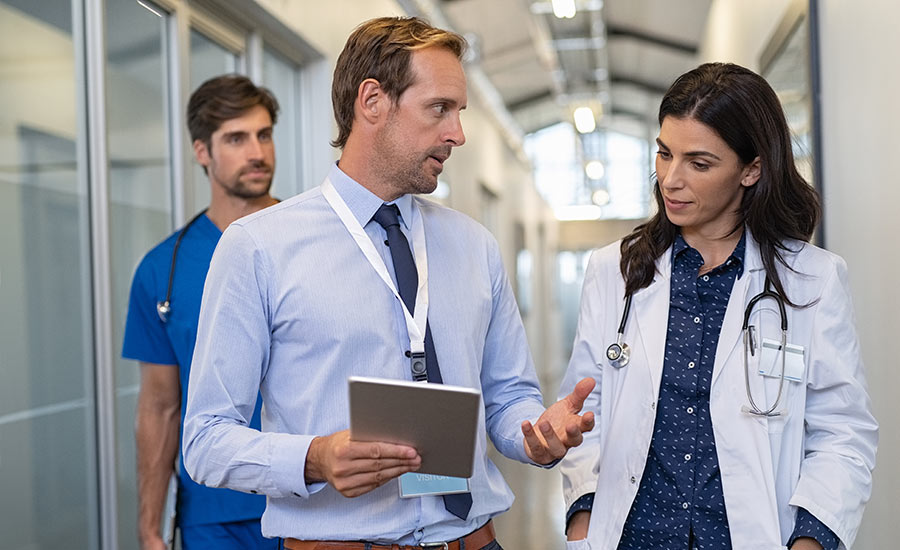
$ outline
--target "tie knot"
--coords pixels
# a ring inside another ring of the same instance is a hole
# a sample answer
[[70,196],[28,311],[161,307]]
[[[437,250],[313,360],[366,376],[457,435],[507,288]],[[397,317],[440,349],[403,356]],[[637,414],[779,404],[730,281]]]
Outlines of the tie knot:
[[376,212],[373,218],[379,225],[386,229],[391,226],[399,226],[399,208],[394,204],[383,204]]

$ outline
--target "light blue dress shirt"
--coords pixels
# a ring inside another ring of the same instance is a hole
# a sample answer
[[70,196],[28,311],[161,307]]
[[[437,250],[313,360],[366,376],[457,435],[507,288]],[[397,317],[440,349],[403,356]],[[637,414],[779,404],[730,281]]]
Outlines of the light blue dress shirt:
[[[464,215],[417,197],[404,196],[397,200],[406,233],[414,215],[423,216],[428,256],[429,318],[444,383],[480,389],[484,407],[479,424],[474,469],[470,484],[474,503],[466,522],[447,512],[440,496],[401,499],[396,479],[364,495],[349,500],[325,483],[304,483],[305,458],[312,438],[348,429],[347,377],[357,375],[409,380],[409,340],[400,303],[370,265],[318,188],[236,221],[226,230],[215,252],[205,286],[185,421],[184,458],[187,471],[200,483],[267,495],[267,507],[261,523],[264,536],[317,540],[363,540],[411,544],[460,538],[509,508],[514,497],[487,453],[487,434],[502,455],[527,463],[520,425],[525,418],[534,421],[543,411],[542,400],[520,317],[495,239],[483,227]],[[385,230],[371,219],[383,201],[333,166],[328,178],[372,240],[393,277]],[[263,399],[262,432],[247,427],[259,389]]]

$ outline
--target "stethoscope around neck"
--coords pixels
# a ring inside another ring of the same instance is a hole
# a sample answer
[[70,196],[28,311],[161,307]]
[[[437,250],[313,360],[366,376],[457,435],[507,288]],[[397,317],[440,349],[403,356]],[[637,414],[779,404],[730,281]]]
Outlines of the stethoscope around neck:
[[[744,312],[742,327],[743,355],[743,362],[746,392],[749,402],[749,406],[745,404],[741,408],[742,412],[756,416],[769,417],[784,416],[786,412],[778,409],[782,397],[785,378],[787,331],[787,317],[784,299],[780,294],[772,290],[770,280],[767,275],[764,290],[749,300]],[[759,407],[753,397],[750,384],[748,352],[754,354],[755,345],[753,333],[754,327],[748,323],[754,307],[761,301],[767,298],[774,299],[778,305],[781,324],[781,340],[779,350],[781,358],[781,372],[777,396],[771,407]],[[626,324],[632,304],[633,294],[626,294],[622,316],[617,331],[616,341],[608,346],[606,353],[609,364],[616,369],[620,369],[628,365],[630,358],[630,347],[624,340],[624,335]]]
[[174,245],[173,250],[168,277],[168,281],[166,293],[164,300],[156,302],[156,310],[159,317],[163,323],[167,323],[172,310],[171,305],[171,298],[178,251],[182,240],[189,229],[209,210],[205,208],[192,218],[180,231]]

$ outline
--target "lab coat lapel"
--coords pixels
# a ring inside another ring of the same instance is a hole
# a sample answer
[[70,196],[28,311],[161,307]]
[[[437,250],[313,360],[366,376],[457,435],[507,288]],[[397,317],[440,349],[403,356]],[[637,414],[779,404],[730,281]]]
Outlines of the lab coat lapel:
[[742,276],[736,280],[729,299],[718,342],[712,376],[713,385],[721,373],[727,361],[742,341],[742,333],[743,317],[745,306],[751,296],[750,292],[758,293],[762,288],[764,281],[764,272],[758,245],[748,230],[745,248],[744,268]]
[[642,349],[645,354],[644,358],[652,380],[654,396],[658,396],[664,360],[667,327],[668,323],[670,294],[671,258],[671,246],[658,260],[656,266],[657,272],[653,282],[647,287],[635,293],[632,311],[638,331],[638,337],[640,341],[638,348]]

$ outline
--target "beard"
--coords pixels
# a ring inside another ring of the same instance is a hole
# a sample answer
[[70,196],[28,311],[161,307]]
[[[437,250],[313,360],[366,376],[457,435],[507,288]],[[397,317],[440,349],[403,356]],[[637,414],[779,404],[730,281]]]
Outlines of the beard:
[[372,168],[374,173],[384,182],[389,182],[390,186],[404,194],[430,194],[437,188],[437,178],[443,167],[434,167],[430,161],[431,157],[441,160],[441,164],[450,156],[452,148],[449,144],[432,147],[422,152],[403,150],[390,125],[380,129],[375,138],[374,147],[378,154]]
[[[271,187],[274,171],[272,167],[264,162],[253,162],[243,167],[233,176],[227,179],[218,179],[222,182],[221,184],[227,195],[247,200],[260,198],[268,195]],[[267,171],[267,176],[263,178],[257,178],[247,181],[242,179],[245,174],[261,170]]]

